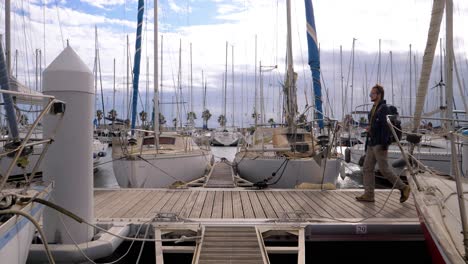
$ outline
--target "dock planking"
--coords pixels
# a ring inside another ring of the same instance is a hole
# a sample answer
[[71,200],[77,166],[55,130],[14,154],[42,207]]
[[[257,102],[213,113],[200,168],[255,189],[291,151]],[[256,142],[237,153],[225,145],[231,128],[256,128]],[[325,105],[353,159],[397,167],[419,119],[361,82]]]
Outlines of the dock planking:
[[122,219],[130,222],[138,219],[155,217],[159,213],[174,213],[181,218],[194,220],[201,219],[216,219],[220,221],[232,219],[259,219],[282,220],[302,218],[331,220],[336,219],[348,219],[371,218],[386,219],[390,222],[409,221],[417,222],[417,216],[413,201],[409,200],[403,204],[399,203],[399,192],[391,192],[387,190],[376,190],[376,203],[364,203],[356,201],[354,197],[361,192],[357,190],[332,190],[328,191],[316,190],[259,190],[233,189],[229,188],[221,189],[191,188],[193,189],[108,189],[95,189],[95,214],[98,221],[111,221],[115,218]]

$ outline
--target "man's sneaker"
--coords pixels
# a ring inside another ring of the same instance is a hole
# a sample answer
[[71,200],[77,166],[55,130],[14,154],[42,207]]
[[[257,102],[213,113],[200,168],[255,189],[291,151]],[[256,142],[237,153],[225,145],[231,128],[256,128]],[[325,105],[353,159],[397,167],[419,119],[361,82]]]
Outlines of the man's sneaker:
[[355,197],[357,201],[364,202],[374,202],[375,200],[374,201],[374,196],[366,193],[363,194],[363,195]]
[[400,203],[404,203],[409,197],[410,195],[411,189],[409,185],[406,185],[401,191],[400,189],[401,194],[400,201]]

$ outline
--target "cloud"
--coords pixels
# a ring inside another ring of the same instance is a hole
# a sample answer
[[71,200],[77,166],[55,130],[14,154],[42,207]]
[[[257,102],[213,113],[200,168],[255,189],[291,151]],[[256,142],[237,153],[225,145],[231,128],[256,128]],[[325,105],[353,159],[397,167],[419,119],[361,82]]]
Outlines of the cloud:
[[[103,9],[107,9],[127,4],[129,4],[125,2],[129,2],[127,0],[80,0],[81,2],[89,4],[89,5]],[[136,0],[131,0],[130,2],[136,2]]]
[[[213,117],[209,127],[216,125],[216,120],[222,109],[222,91],[226,56],[225,45],[228,40],[228,111],[232,106],[233,97],[238,121],[244,116],[244,127],[252,122],[250,116],[254,104],[255,65],[278,65],[278,70],[264,75],[265,108],[268,112],[267,119],[271,117],[277,119],[279,83],[284,79],[286,40],[286,21],[285,4],[280,1],[263,0],[241,1],[211,1],[216,5],[212,14],[205,14],[206,18],[211,18],[210,22],[196,16],[197,9],[190,9],[191,17],[199,19],[196,24],[181,26],[167,17],[160,19],[159,37],[164,36],[162,76],[165,102],[170,102],[175,95],[179,65],[179,42],[182,38],[181,63],[181,82],[185,100],[189,99],[190,75],[190,43],[192,43],[192,70],[195,112],[200,117],[202,100],[201,77],[202,69],[208,82],[208,103]],[[429,25],[431,5],[428,1],[415,1],[397,0],[388,2],[365,0],[354,1],[330,0],[325,1],[313,1],[318,37],[321,49],[321,67],[323,75],[323,89],[327,88],[335,117],[341,117],[342,105],[339,47],[343,47],[343,60],[344,78],[348,80],[352,39],[356,38],[356,58],[354,76],[354,105],[366,101],[367,87],[376,81],[378,42],[382,39],[382,77],[384,86],[390,90],[391,82],[388,51],[394,51],[394,85],[395,93],[407,112],[409,79],[408,47],[411,42],[419,68]],[[17,10],[13,31],[13,49],[19,49],[18,71],[21,79],[34,85],[34,50],[40,48],[47,57],[42,62],[50,63],[62,49],[62,31],[64,40],[69,39],[71,44],[91,70],[94,65],[94,25],[98,25],[99,41],[103,86],[107,108],[112,105],[113,73],[113,60],[116,59],[116,103],[119,113],[124,114],[123,106],[127,92],[126,69],[126,35],[129,34],[132,66],[135,46],[136,15],[127,19],[110,12],[102,12],[98,6],[91,11],[71,9],[69,5],[59,7],[61,30],[59,25],[55,4],[46,6],[46,36],[43,32],[42,2],[38,1],[31,4],[30,8],[25,8],[28,14],[24,26]],[[299,73],[298,88],[298,101],[302,110],[306,102],[305,92],[309,105],[312,101],[310,72],[307,63],[307,45],[305,31],[305,13],[302,1],[292,1],[292,29],[295,70]],[[149,19],[148,29],[143,39],[140,85],[143,99],[146,89],[146,56],[150,57],[149,68],[150,91],[153,90],[153,13],[151,2],[145,12]],[[468,3],[458,2],[460,12],[455,18],[455,43],[458,48],[456,52],[461,55],[459,66],[461,72],[467,74],[465,39],[461,25],[468,25],[468,16],[463,16]],[[163,107],[167,121],[174,114],[173,105],[168,104]],[[232,58],[234,62],[235,87],[233,96],[231,69]],[[187,12],[173,0],[169,2],[180,8],[169,12]],[[103,1],[96,1],[106,8],[118,7],[118,1],[114,1],[115,5],[105,5]],[[255,35],[257,39],[257,55],[255,59]],[[195,1],[189,4],[194,7],[201,2]],[[159,64],[162,59],[158,50]],[[441,38],[445,29],[442,25]],[[0,13],[0,18],[3,22],[4,16]],[[347,86],[351,88],[350,77]],[[197,121],[201,125],[201,117]]]
[[184,7],[180,5],[179,5],[174,1],[176,0],[168,0],[168,5],[169,3],[170,10],[176,13],[183,13],[181,14],[191,13],[192,11],[191,7],[189,6]]

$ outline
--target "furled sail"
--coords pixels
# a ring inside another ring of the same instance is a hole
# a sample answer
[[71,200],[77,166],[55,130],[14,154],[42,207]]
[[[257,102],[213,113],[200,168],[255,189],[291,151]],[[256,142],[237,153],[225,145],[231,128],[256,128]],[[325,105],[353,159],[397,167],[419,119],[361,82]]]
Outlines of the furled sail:
[[318,47],[317,36],[314,18],[312,0],[305,0],[305,5],[307,25],[307,31],[308,53],[308,63],[310,67],[312,74],[315,102],[316,114],[316,118],[318,122],[320,128],[323,128],[323,122],[322,99],[321,89],[320,74],[320,63]]
[[416,104],[415,108],[414,117],[413,130],[418,130],[421,120],[422,113],[428,88],[428,84],[432,68],[434,57],[439,35],[441,23],[444,11],[445,0],[434,0],[432,10],[430,25],[425,51],[423,57],[423,63],[416,96]]
[[137,14],[138,19],[137,28],[135,48],[136,49],[135,53],[134,66],[133,70],[134,74],[133,81],[133,86],[132,107],[132,117],[131,122],[132,136],[134,132],[137,115],[137,107],[139,76],[140,70],[141,48],[141,36],[143,19],[144,9],[144,0],[139,0],[138,5],[138,16]]

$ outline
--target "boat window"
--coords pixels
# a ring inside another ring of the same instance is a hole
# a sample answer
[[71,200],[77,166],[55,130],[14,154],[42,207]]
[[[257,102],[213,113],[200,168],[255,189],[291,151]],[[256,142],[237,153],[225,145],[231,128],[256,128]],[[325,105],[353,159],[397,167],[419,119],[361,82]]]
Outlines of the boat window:
[[161,137],[160,136],[159,141],[160,144],[173,145],[175,144],[175,140],[177,140],[173,137]]
[[296,141],[297,142],[304,141],[304,134],[293,134],[288,133],[287,136],[289,142],[294,141],[292,142]]
[[[175,138],[171,137],[160,137],[159,140],[159,144],[172,145],[176,144],[175,143]],[[150,137],[148,138],[144,138],[143,143],[143,145],[154,145],[154,137]]]

